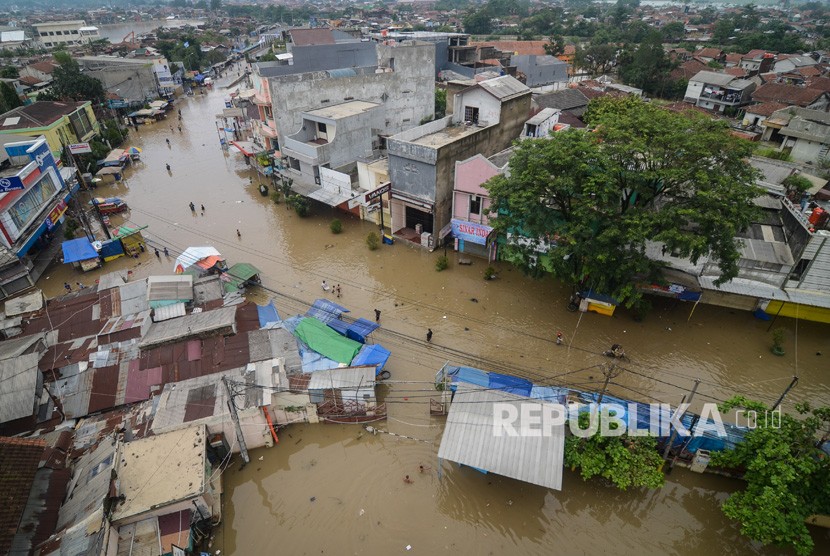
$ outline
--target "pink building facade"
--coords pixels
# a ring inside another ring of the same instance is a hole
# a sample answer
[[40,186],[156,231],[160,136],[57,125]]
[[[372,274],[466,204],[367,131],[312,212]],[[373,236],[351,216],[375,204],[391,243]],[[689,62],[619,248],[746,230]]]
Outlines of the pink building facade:
[[[496,239],[491,237],[492,231],[489,220],[490,197],[484,185],[487,181],[503,172],[506,165],[502,167],[482,155],[478,154],[468,159],[455,163],[452,216],[451,222],[444,232],[454,239],[454,249],[460,252],[485,258],[489,261],[496,260]],[[500,160],[505,157],[500,153],[491,158]]]

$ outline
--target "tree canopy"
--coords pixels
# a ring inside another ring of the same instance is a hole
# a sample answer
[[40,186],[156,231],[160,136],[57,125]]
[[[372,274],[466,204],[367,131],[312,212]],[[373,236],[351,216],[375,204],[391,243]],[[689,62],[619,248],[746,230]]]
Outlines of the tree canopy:
[[[664,475],[661,469],[663,461],[658,451],[657,440],[654,436],[630,436],[626,433],[619,436],[604,436],[597,432],[589,437],[567,436],[565,442],[564,457],[565,465],[575,468],[579,468],[581,476],[585,481],[599,475],[621,490],[631,487],[661,488],[664,483]],[[590,417],[586,412],[579,416],[580,428],[587,429]],[[616,423],[610,423],[608,428],[615,429]]]
[[59,66],[53,71],[53,79],[48,91],[38,94],[38,100],[58,100],[91,101],[95,106],[103,103],[105,99],[105,93],[102,83],[98,80],[81,72],[79,65],[67,52],[59,51],[53,55]]
[[695,113],[674,113],[633,97],[605,98],[590,102],[585,118],[594,132],[575,129],[554,133],[551,138],[526,140],[518,144],[511,159],[509,175],[499,175],[485,184],[490,194],[493,227],[502,235],[526,237],[528,241],[508,241],[502,251],[522,268],[540,274],[539,253],[549,241],[551,246],[545,268],[566,283],[593,288],[631,306],[641,299],[633,282],[651,277],[660,265],[646,255],[647,243],[653,241],[667,253],[697,261],[704,257],[721,268],[720,284],[737,276],[739,255],[736,235],[751,223],[754,213],[752,201],[761,191],[754,184],[757,173],[746,161],[752,151],[752,144],[731,135],[726,124]]
[[744,470],[745,489],[734,493],[724,502],[722,509],[727,516],[740,522],[742,534],[762,543],[794,548],[797,554],[804,556],[812,552],[814,544],[804,520],[814,514],[830,514],[830,459],[820,448],[822,441],[827,442],[830,422],[830,407],[812,408],[806,404],[796,406],[801,419],[783,413],[777,421],[764,412],[769,408],[739,396],[730,400],[720,408],[723,413],[739,407],[757,412],[757,426],[746,434],[744,441],[733,450],[714,453],[710,465]]
[[662,97],[673,96],[674,85],[669,78],[671,70],[677,65],[667,57],[662,44],[662,36],[659,32],[655,31],[650,33],[642,43],[633,50],[625,49],[619,58],[619,76],[625,83],[644,90],[648,94]]

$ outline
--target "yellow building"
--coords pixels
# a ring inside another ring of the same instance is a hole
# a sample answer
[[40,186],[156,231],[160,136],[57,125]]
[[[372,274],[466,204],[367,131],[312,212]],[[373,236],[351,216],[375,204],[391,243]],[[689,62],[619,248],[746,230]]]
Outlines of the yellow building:
[[32,137],[44,136],[56,160],[60,159],[64,145],[88,141],[99,132],[99,126],[90,101],[75,102],[71,101],[64,102],[40,101],[26,106],[19,107],[0,115],[0,137],[9,134]]

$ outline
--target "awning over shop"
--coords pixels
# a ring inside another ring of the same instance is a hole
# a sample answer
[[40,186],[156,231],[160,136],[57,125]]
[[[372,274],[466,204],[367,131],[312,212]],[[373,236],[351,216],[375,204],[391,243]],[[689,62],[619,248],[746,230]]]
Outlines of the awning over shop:
[[64,263],[72,263],[85,260],[93,259],[98,257],[98,253],[87,238],[77,238],[79,239],[70,240],[63,242],[62,246]]
[[322,187],[306,195],[311,199],[319,201],[333,207],[340,205],[356,197],[356,195],[352,193],[348,194],[343,194]]
[[123,169],[118,166],[105,166],[96,172],[96,175],[100,176],[107,175],[113,175],[122,173]]
[[451,224],[453,236],[461,240],[472,243],[482,245],[486,245],[488,236],[492,232],[493,228],[483,224],[456,219],[452,219]]
[[260,273],[259,269],[248,263],[236,263],[224,273],[220,276],[223,282],[223,287],[226,293],[236,291],[242,288],[246,282]]

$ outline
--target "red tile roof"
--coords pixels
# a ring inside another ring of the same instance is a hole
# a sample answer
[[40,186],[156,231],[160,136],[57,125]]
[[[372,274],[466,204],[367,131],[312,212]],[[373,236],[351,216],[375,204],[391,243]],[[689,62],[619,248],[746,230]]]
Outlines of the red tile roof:
[[331,29],[325,28],[318,28],[316,29],[291,29],[289,32],[292,41],[295,46],[319,45],[330,44],[335,44],[335,42]]
[[752,99],[756,101],[767,102],[773,101],[783,103],[789,106],[798,106],[805,107],[816,101],[825,92],[820,90],[800,87],[796,86],[776,83],[767,83],[756,89],[752,94]]
[[723,55],[723,51],[715,48],[707,47],[708,48],[703,48],[694,52],[694,56],[699,56],[711,58],[715,59],[719,59]]
[[[26,129],[34,127],[46,127],[57,121],[64,116],[68,115],[76,111],[85,102],[63,102],[39,101],[29,105],[18,107],[3,114],[4,118],[0,122],[0,129],[5,131],[12,130]],[[6,118],[20,116],[20,120],[14,124],[5,124]]]
[[51,75],[58,65],[52,62],[48,61],[42,61],[31,64],[27,66],[43,73]]
[[738,67],[731,67],[723,69],[723,72],[730,75],[741,78],[747,76],[747,72],[745,69]]
[[765,102],[760,104],[747,107],[746,109],[746,113],[769,117],[775,112],[783,108],[787,108],[789,105],[776,102]]
[[688,80],[695,76],[698,72],[710,69],[708,66],[699,60],[693,58],[693,59],[684,62],[672,71],[670,75],[673,80],[677,81],[683,79]]
[[45,450],[46,444],[45,440],[0,437],[0,502],[0,554],[8,554],[25,509],[38,467]]

